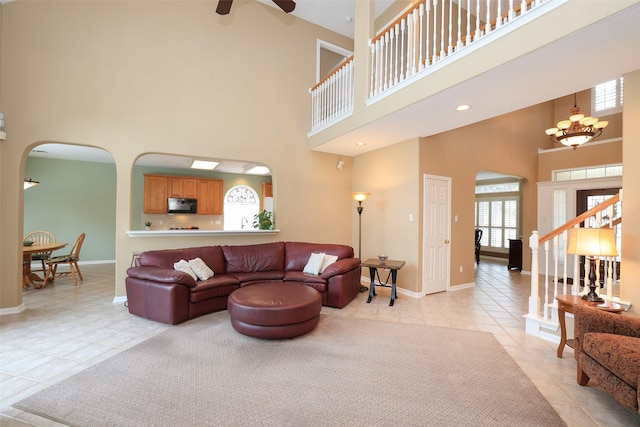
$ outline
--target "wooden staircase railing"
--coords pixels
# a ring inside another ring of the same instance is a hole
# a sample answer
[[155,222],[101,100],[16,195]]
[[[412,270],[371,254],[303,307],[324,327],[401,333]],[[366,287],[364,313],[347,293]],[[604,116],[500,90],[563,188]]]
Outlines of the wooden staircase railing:
[[[569,255],[566,250],[568,243],[568,230],[578,227],[584,222],[584,226],[609,227],[616,229],[622,224],[622,214],[614,218],[614,205],[622,200],[622,189],[619,193],[567,222],[543,237],[539,237],[537,231],[533,232],[528,243],[532,251],[531,266],[531,293],[529,299],[529,312],[525,317],[529,320],[539,320],[542,324],[557,325],[557,306],[556,297],[560,294],[578,294],[580,290],[580,284],[579,255]],[[597,271],[598,281],[600,281],[600,263],[604,263],[605,284],[607,293],[605,299],[610,300],[614,299],[612,291],[617,264],[613,257],[604,257],[598,260]],[[573,263],[573,271],[571,279],[568,274],[568,266]],[[588,263],[585,263],[585,278],[588,274]],[[560,263],[563,270],[562,275],[559,274]],[[543,283],[543,290],[539,289],[541,279]],[[529,329],[531,325],[527,324],[527,332],[532,333]],[[544,262],[540,263],[540,256]]]

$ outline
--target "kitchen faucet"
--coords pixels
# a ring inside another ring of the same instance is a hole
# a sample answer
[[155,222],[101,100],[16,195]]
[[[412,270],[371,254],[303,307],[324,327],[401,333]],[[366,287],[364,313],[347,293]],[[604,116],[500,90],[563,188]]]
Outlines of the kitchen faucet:
[[241,220],[241,229],[244,229],[245,225],[248,225],[248,218],[244,217]]

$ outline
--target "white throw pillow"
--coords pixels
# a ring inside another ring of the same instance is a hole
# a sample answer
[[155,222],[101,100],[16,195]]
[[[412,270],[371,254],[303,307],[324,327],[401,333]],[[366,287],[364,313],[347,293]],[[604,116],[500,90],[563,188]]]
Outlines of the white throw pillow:
[[336,262],[338,258],[338,256],[325,254],[320,270],[320,273],[323,273],[326,268],[330,265]]
[[303,271],[305,273],[313,275],[318,275],[324,259],[325,255],[324,253],[312,253]]
[[182,259],[178,262],[174,264],[174,269],[180,271],[187,273],[195,280],[197,281],[197,276],[196,274],[189,265],[189,264],[186,260]]
[[214,272],[209,268],[203,260],[199,258],[194,258],[196,259],[189,260],[188,264],[197,276],[199,280],[207,280],[214,276]]

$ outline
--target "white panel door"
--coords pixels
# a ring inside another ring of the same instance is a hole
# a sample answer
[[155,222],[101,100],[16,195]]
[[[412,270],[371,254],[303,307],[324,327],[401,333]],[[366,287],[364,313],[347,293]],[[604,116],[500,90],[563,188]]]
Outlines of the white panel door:
[[426,174],[424,179],[425,203],[423,222],[424,226],[423,245],[423,293],[428,294],[447,291],[449,283],[450,259],[450,197],[451,179],[447,177],[440,177]]

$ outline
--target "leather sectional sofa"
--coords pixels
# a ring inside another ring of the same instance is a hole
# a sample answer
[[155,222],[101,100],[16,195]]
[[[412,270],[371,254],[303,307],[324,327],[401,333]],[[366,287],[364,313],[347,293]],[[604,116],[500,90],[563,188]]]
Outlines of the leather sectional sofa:
[[585,387],[591,379],[619,403],[630,410],[640,412],[640,318],[602,311],[594,308],[576,306],[574,313],[575,339],[574,343],[575,355],[578,362],[577,369],[577,382]]
[[[287,282],[312,287],[321,293],[323,305],[340,308],[352,301],[359,291],[361,271],[359,258],[354,258],[353,248],[345,245],[292,242],[277,242],[264,244],[236,246],[211,246],[148,251],[136,258],[134,266],[127,270],[126,287],[129,313],[167,324],[177,324],[198,316],[226,309],[228,296],[238,288],[264,282]],[[199,257],[215,273],[211,279],[200,281],[185,272],[174,269],[174,264],[182,260],[189,261]],[[337,256],[337,260],[326,267],[321,274],[314,275],[303,272],[313,252]]]

